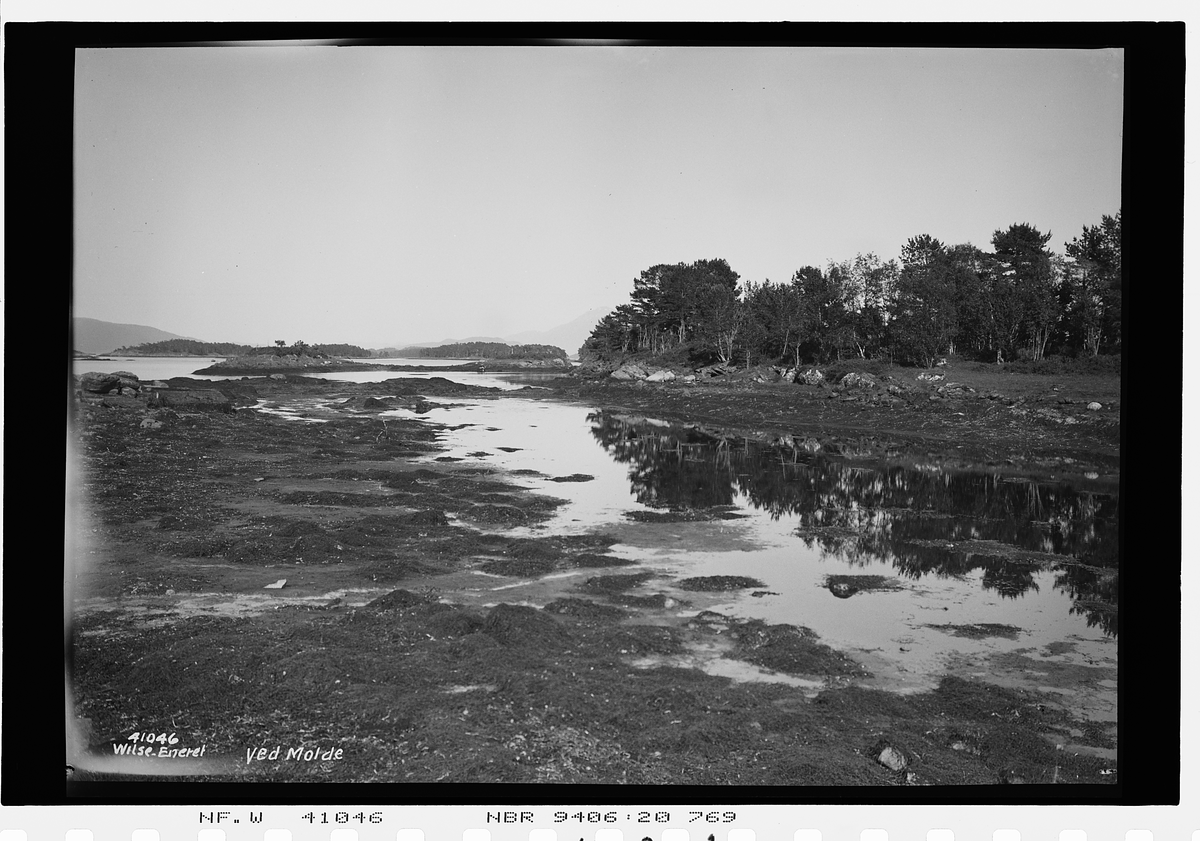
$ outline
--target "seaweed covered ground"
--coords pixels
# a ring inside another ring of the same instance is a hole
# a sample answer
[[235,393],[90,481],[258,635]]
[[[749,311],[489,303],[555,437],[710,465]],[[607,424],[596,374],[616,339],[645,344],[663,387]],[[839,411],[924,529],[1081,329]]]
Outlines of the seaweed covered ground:
[[837,382],[836,373],[815,385],[772,381],[770,369],[732,370],[718,377],[658,384],[601,377],[560,378],[554,382],[559,395],[648,414],[660,418],[737,432],[751,438],[814,437],[829,450],[850,455],[900,457],[931,456],[941,463],[1013,467],[1049,471],[1119,470],[1121,435],[1121,378],[1115,373],[1012,373],[985,363],[956,362],[932,372],[875,363],[862,363],[877,373],[851,387]]
[[[470,462],[439,461],[438,424],[380,415],[371,386],[286,376],[201,384],[227,393],[235,411],[193,411],[82,397],[71,426],[79,504],[73,520],[68,586],[74,602],[69,664],[75,719],[71,740],[77,779],[239,781],[592,783],[873,786],[1116,782],[1114,729],[1066,710],[1053,692],[952,675],[931,691],[905,695],[868,687],[870,667],[826,645],[808,628],[741,620],[703,609],[680,616],[678,597],[665,593],[653,576],[608,551],[617,539],[602,531],[564,536],[522,528],[547,522],[562,500],[519,487],[502,471]],[[1112,410],[1071,425],[1026,416],[1020,431],[986,399],[963,406],[959,429],[951,430],[953,408],[846,401],[769,385],[621,386],[564,380],[540,397],[655,410],[657,414],[777,433],[805,429],[829,441],[868,437],[887,449],[944,451],[948,436],[957,442],[947,457],[1043,463],[1114,467],[1119,433]],[[532,395],[422,380],[388,390],[419,407],[446,401]],[[794,681],[737,681],[683,665],[699,649]],[[485,600],[467,591],[482,577],[545,582],[544,598],[506,601],[502,588]],[[689,578],[686,596],[763,586],[756,579],[733,575]],[[945,633],[977,638],[1012,633],[1006,626],[946,626]],[[830,584],[862,589],[888,586],[865,576]],[[1014,671],[1029,667],[1031,653],[1013,656]],[[270,406],[306,407],[302,412],[266,411]]]

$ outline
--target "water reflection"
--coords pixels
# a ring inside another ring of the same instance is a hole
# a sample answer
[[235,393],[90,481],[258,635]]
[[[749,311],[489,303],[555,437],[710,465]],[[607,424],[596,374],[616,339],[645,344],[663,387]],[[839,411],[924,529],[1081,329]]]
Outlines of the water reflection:
[[589,414],[592,435],[615,460],[628,464],[632,492],[640,503],[676,509],[702,509],[744,502],[776,519],[795,518],[797,536],[809,546],[862,567],[885,563],[909,579],[961,577],[980,571],[983,588],[1009,600],[1038,590],[1035,573],[1047,568],[1055,573],[1054,587],[1070,595],[1073,613],[1085,616],[1089,627],[1099,626],[1107,636],[1116,636],[1119,572],[1116,495],[1082,490],[1065,483],[1030,481],[982,471],[944,470],[936,466],[881,461],[867,467],[816,451],[816,441],[799,442],[787,437],[771,444],[715,435],[702,429],[669,426],[660,421],[607,412]]

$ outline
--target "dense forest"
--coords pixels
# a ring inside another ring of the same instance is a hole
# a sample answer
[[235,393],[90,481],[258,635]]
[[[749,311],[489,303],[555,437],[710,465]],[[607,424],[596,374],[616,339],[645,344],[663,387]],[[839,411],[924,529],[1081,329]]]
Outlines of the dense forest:
[[214,342],[205,342],[188,339],[172,339],[158,342],[145,343],[130,347],[122,347],[112,351],[112,355],[155,356],[233,356],[249,354],[255,351],[253,346],[230,343]]
[[457,358],[512,359],[516,358],[529,359],[552,359],[565,358],[566,354],[562,349],[553,346],[536,344],[524,345],[513,345],[491,342],[469,342],[450,344],[429,348],[405,349],[415,350],[418,357],[429,358]]
[[861,253],[852,260],[799,268],[788,284],[744,282],[723,258],[650,267],[635,280],[629,303],[621,305],[597,324],[581,350],[581,359],[614,362],[634,353],[698,362],[718,361],[735,364],[826,362],[852,357],[884,359],[907,365],[931,366],[938,358],[953,354],[985,361],[1041,360],[1051,353],[1072,356],[1120,353],[1122,291],[1120,210],[1071,240],[1062,256],[1046,249],[1051,236],[1024,222],[994,232],[990,253],[969,244],[947,246],[926,233],[912,238],[902,247],[899,262]]
[[164,341],[140,344],[132,347],[124,347],[111,351],[112,355],[147,356],[205,356],[228,357],[273,354],[277,355],[296,354],[333,357],[367,357],[371,354],[365,349],[351,344],[319,344],[309,345],[299,340],[288,347],[283,340],[276,340],[274,347],[260,347],[232,343],[204,342],[188,339],[174,339]]

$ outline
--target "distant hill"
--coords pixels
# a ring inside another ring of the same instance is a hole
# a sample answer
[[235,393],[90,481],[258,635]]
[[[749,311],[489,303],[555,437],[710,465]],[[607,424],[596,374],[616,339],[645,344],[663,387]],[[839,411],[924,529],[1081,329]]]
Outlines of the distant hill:
[[575,357],[592,330],[603,317],[611,312],[613,308],[599,308],[589,311],[571,321],[545,331],[526,331],[502,337],[485,337],[449,338],[434,342],[414,343],[408,342],[395,344],[394,348],[411,348],[432,347],[455,344],[482,343],[499,343],[513,345],[548,345],[561,348],[571,357]]
[[511,344],[543,344],[563,348],[569,356],[575,356],[596,325],[603,317],[611,312],[612,308],[598,308],[589,311],[571,321],[545,331],[527,331],[507,336],[503,340]]
[[155,328],[142,325],[115,323],[84,317],[74,317],[73,322],[74,335],[73,339],[74,351],[90,354],[106,354],[118,348],[153,342],[190,338],[171,333]]

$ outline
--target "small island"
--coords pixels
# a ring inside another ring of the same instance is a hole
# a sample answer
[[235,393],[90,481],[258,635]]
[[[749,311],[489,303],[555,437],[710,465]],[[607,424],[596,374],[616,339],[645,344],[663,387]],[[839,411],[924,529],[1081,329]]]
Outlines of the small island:
[[562,348],[542,345],[509,345],[501,343],[459,343],[427,348],[408,348],[416,358],[473,360],[456,365],[383,364],[353,361],[371,354],[360,348],[361,354],[337,354],[329,350],[356,346],[333,345],[308,345],[299,341],[287,347],[278,340],[275,347],[253,348],[193,372],[200,375],[255,376],[290,373],[368,371],[512,372],[536,369],[567,371],[572,366]]

